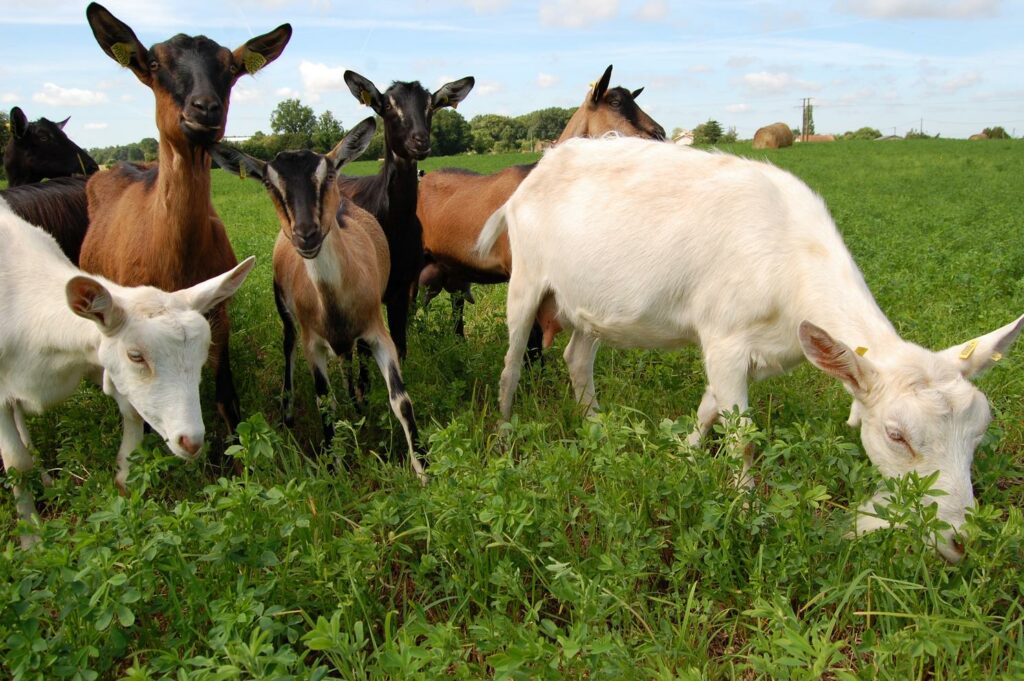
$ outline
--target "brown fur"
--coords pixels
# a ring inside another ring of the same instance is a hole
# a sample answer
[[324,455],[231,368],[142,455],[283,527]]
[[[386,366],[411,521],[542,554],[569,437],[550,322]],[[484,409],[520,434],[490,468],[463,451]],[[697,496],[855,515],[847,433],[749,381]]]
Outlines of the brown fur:
[[[424,248],[430,258],[444,268],[448,277],[456,282],[495,283],[507,281],[511,270],[511,259],[507,235],[501,234],[490,256],[482,257],[474,252],[476,241],[488,217],[508,199],[534,166],[521,164],[490,175],[480,175],[463,171],[444,170],[427,173],[420,182],[418,195],[417,212],[423,227]],[[611,71],[610,66],[570,119],[558,141],[581,136],[595,137],[614,131],[624,135],[653,139],[664,139],[664,129],[632,101],[639,92],[631,93],[622,87],[608,88]]]

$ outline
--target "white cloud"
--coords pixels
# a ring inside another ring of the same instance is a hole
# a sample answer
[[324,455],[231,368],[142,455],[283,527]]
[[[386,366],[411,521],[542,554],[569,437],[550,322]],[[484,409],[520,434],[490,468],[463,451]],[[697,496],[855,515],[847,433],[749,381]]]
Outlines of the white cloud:
[[962,89],[970,87],[981,82],[982,78],[981,74],[975,71],[960,74],[945,81],[940,84],[941,89],[950,94],[955,93]]
[[233,88],[231,92],[231,98],[232,102],[248,102],[259,101],[262,97],[262,91],[257,88],[252,88],[239,85]]
[[0,102],[7,104],[8,103],[15,103],[21,100],[21,97],[16,93],[9,92],[0,94]]
[[659,21],[666,18],[669,13],[669,5],[667,0],[647,0],[644,4],[637,9],[633,16],[637,19],[643,21]]
[[105,93],[75,88],[63,88],[53,83],[44,83],[42,90],[32,95],[32,100],[38,102],[53,106],[91,106],[107,102],[108,98]]
[[108,128],[110,124],[103,122],[93,122],[84,124],[83,128],[87,130],[103,130]]
[[298,91],[288,87],[282,87],[274,91],[274,95],[281,98],[291,99],[295,99],[300,98],[300,93]]
[[731,68],[743,68],[756,62],[758,58],[746,55],[738,55],[727,58],[726,65]]
[[536,81],[538,86],[542,88],[549,88],[558,84],[561,80],[556,76],[551,74],[540,72],[542,73],[538,73]]
[[503,84],[497,81],[477,81],[473,91],[476,94],[480,96],[487,96],[505,91],[505,89]]
[[760,94],[780,94],[795,90],[810,90],[815,91],[820,89],[820,85],[813,82],[796,79],[791,74],[784,72],[771,72],[764,71],[745,74],[740,81],[749,91]]
[[343,78],[345,67],[331,67],[324,64],[303,60],[299,66],[300,76],[306,97],[312,102],[319,101],[321,93],[335,91],[346,91],[347,87]]
[[920,18],[959,19],[974,19],[994,16],[998,13],[1001,0],[840,0],[835,4],[839,10],[865,17],[887,19]]
[[464,4],[469,5],[477,14],[493,13],[503,9],[510,4],[511,0],[462,0]]
[[546,26],[573,28],[580,28],[611,19],[618,14],[619,6],[619,0],[545,0],[541,6],[539,11],[541,23]]
[[119,96],[119,100],[123,102],[127,102],[134,101],[135,98],[134,95],[127,94],[123,94]]
[[725,106],[725,110],[730,113],[742,113],[747,112],[751,110],[751,106],[746,103],[739,103]]
[[706,64],[697,64],[687,68],[688,73],[709,73],[713,71],[712,67]]

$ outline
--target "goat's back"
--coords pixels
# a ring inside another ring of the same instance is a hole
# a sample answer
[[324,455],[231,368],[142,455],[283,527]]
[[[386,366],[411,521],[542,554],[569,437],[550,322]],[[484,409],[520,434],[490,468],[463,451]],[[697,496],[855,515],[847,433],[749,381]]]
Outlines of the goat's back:
[[808,279],[825,269],[850,280],[841,284],[864,286],[820,198],[793,175],[767,164],[655,142],[624,138],[568,141],[547,153],[505,206],[514,264],[513,276],[541,282],[555,295],[561,316],[572,325],[588,328],[610,342],[626,345],[670,346],[735,329],[780,322],[794,332],[813,295]]
[[74,263],[78,264],[81,247],[89,225],[88,205],[86,195],[86,184],[88,177],[75,176],[55,179],[44,182],[20,185],[0,191],[0,196],[10,207],[13,212],[31,224],[41,228],[54,237],[65,255]]

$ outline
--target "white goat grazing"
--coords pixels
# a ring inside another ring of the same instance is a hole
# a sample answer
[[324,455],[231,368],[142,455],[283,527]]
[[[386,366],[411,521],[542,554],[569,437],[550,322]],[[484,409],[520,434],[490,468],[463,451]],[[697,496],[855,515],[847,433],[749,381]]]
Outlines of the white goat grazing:
[[[341,195],[336,180],[336,170],[364,152],[376,128],[373,117],[359,123],[326,156],[310,151],[284,151],[267,164],[225,145],[215,145],[210,152],[221,168],[263,181],[278,213],[280,228],[273,255],[275,300],[284,328],[285,371],[282,409],[286,423],[291,424],[296,323],[300,327],[304,352],[313,376],[319,404],[329,393],[327,362],[330,355],[349,356],[356,340],[363,341],[369,347],[388,385],[390,405],[406,436],[410,463],[422,483],[428,480],[418,454],[422,453],[412,403],[404,387],[395,345],[383,321],[381,301],[389,277],[390,259],[387,240],[376,218]],[[329,444],[333,436],[333,420],[324,420],[325,439]]]
[[[708,381],[690,443],[697,445],[723,411],[748,409],[747,383],[787,370],[804,358],[841,381],[853,398],[850,425],[861,424],[861,438],[868,456],[886,477],[897,477],[914,470],[923,476],[938,471],[938,516],[953,527],[935,544],[951,562],[964,554],[954,535],[974,503],[970,471],[973,453],[991,418],[986,398],[967,380],[999,359],[1020,333],[1024,317],[970,342],[936,353],[902,340],[874,300],[820,198],[794,176],[768,164],[646,141],[625,139],[568,140],[549,152],[503,207],[490,218],[477,244],[486,253],[501,232],[508,229],[513,266],[508,292],[509,345],[500,384],[500,412],[508,419],[529,329],[540,306],[557,309],[557,320],[573,332],[564,355],[578,401],[594,409],[593,361],[599,341],[622,347],[663,348],[700,343]],[[858,514],[858,533],[886,525],[868,512]]]
[[[49,234],[17,217],[4,202],[0,203],[0,318],[6,320],[0,328],[0,449],[5,469],[30,470],[35,463],[22,411],[39,412],[67,398],[87,376],[102,382],[103,390],[116,400],[123,419],[123,433],[118,455],[117,483],[123,491],[129,469],[128,456],[142,440],[144,419],[163,437],[173,454],[189,460],[199,453],[205,435],[199,400],[199,377],[210,346],[210,327],[203,314],[233,295],[255,263],[251,257],[224,275],[171,294],[151,287],[121,287],[102,278],[86,275],[69,261]],[[36,511],[30,491],[14,487],[19,517],[29,521]],[[30,544],[35,537],[23,536],[22,545]]]

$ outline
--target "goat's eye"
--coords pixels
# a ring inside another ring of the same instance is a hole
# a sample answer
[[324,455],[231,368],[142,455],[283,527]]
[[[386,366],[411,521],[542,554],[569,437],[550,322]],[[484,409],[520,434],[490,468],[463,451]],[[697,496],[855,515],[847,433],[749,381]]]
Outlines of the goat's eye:
[[149,67],[151,71],[155,71],[159,69],[160,65],[158,60],[154,59],[149,62]]
[[50,140],[50,136],[48,134],[44,133],[40,133],[37,138],[42,142],[47,142]]
[[608,99],[609,105],[614,108],[619,108],[621,105],[621,99],[617,97]]
[[127,354],[130,361],[136,364],[145,364],[145,359],[142,353],[138,351],[129,351]]
[[233,63],[232,63],[229,68],[231,75],[235,75],[238,73],[239,69],[237,65]]
[[886,434],[890,441],[899,444],[903,445],[907,445],[907,441],[904,435],[900,430],[895,428],[890,427],[886,429]]

